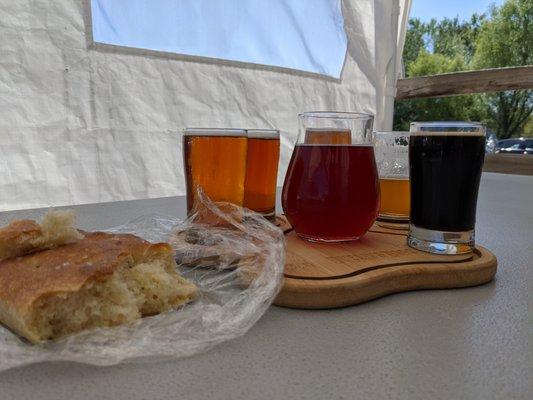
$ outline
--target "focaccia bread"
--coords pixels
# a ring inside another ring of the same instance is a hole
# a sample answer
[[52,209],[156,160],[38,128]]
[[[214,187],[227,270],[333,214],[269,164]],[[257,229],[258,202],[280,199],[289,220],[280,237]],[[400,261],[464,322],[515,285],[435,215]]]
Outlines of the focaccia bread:
[[144,315],[159,313],[174,308],[191,300],[197,292],[196,286],[180,276],[176,269],[172,248],[166,243],[153,244],[133,235],[96,232],[86,233],[83,239],[66,245],[16,258],[0,261],[0,321],[33,343],[56,338],[85,329],[96,327],[119,325],[139,318]]
[[0,229],[0,260],[2,260],[23,255],[40,250],[53,248],[65,244],[70,243],[83,238],[83,236],[74,226],[75,215],[73,211],[49,211],[43,218],[41,224],[31,220],[17,220]]

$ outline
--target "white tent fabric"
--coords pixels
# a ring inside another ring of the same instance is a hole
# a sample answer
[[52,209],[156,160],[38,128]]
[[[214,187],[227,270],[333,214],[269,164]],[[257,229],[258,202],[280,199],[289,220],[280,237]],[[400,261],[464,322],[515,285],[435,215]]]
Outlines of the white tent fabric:
[[167,53],[156,53],[93,43],[89,0],[0,0],[0,210],[41,207],[179,195],[184,193],[180,127],[212,127],[279,128],[282,134],[281,160],[278,181],[282,182],[297,134],[297,113],[310,110],[360,111],[376,114],[375,128],[390,128],[397,67],[402,48],[410,0],[346,0],[341,3],[348,48],[341,78],[335,79],[297,71],[256,65],[203,59]]

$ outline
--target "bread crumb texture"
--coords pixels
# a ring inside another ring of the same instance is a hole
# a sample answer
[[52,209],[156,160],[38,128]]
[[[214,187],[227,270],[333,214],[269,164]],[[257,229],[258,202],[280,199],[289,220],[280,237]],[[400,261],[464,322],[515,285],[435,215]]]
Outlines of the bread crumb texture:
[[41,222],[41,227],[42,235],[39,239],[34,241],[34,246],[41,246],[45,248],[50,248],[78,240],[83,239],[83,235],[74,227],[75,219],[75,215],[74,211],[70,210],[68,211],[50,211],[46,213]]
[[157,314],[174,308],[191,300],[196,292],[195,286],[180,276],[176,271],[173,263],[165,263],[162,259],[149,262],[141,263],[133,266],[123,265],[110,277],[89,282],[84,285],[80,291],[72,293],[62,293],[39,300],[30,317],[29,323],[31,331],[37,333],[40,341],[57,338],[86,329],[97,327],[110,327],[133,321],[144,315]]

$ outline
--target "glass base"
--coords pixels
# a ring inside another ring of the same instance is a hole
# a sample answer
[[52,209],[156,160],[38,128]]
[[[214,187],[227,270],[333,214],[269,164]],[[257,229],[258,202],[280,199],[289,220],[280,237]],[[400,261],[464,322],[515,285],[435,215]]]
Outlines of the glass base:
[[460,232],[454,232],[431,230],[418,227],[410,223],[409,228],[409,233],[407,239],[407,244],[411,247],[423,251],[435,254],[462,254],[472,252],[475,246],[475,230],[471,230]]
[[276,218],[275,208],[269,211],[263,212],[265,211],[259,211],[251,209],[250,210],[260,215],[266,219],[271,222],[275,222]]
[[259,214],[265,218],[271,220],[275,218],[275,208],[273,208],[271,209],[266,211],[264,210],[255,210],[253,209],[251,210]]
[[276,219],[276,217],[275,210],[272,211],[267,213],[260,213],[262,216],[271,222],[275,221]]
[[345,238],[333,239],[327,239],[310,236],[296,232],[297,236],[305,240],[310,242],[321,243],[339,243],[350,242],[358,240],[360,236],[349,237]]
[[379,215],[376,222],[380,226],[386,228],[400,230],[405,230],[409,229],[409,218],[401,217],[393,217],[386,215]]

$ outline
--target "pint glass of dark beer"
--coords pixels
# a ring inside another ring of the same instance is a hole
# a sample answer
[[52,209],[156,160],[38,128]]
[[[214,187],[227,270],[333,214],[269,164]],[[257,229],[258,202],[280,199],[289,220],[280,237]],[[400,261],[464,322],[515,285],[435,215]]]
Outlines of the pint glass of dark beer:
[[411,124],[411,135],[409,145],[411,208],[408,246],[428,252],[442,254],[457,254],[471,252],[474,248],[476,206],[485,148],[485,127],[478,123],[454,122],[417,122]]

